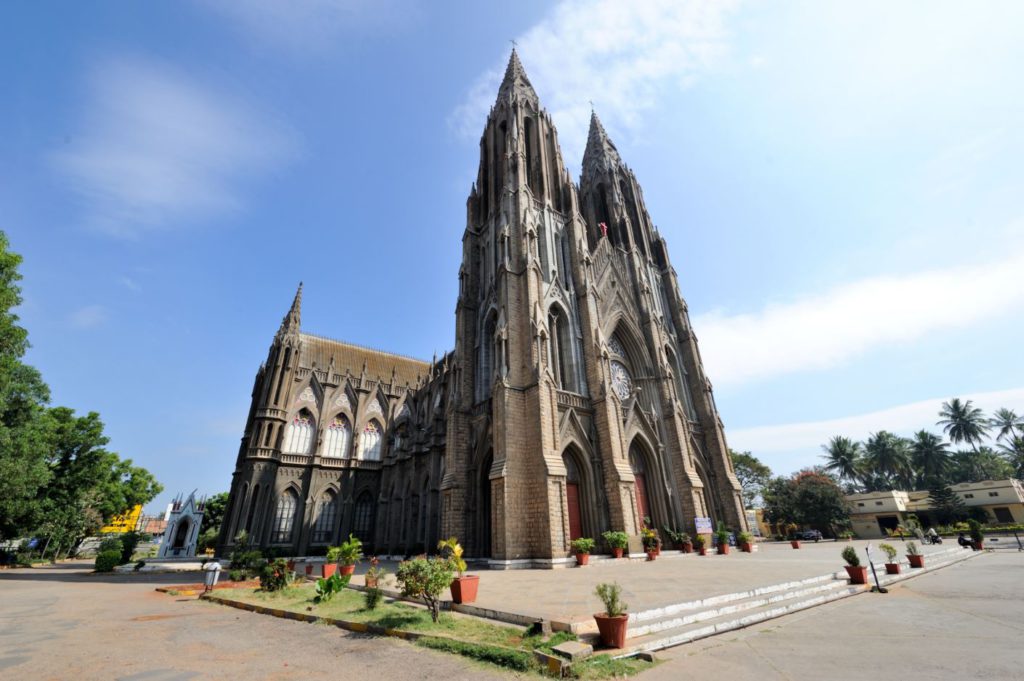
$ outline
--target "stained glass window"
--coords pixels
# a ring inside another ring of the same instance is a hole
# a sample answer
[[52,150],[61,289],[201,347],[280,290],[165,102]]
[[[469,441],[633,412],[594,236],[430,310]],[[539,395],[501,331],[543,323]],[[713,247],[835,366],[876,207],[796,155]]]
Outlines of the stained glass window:
[[628,398],[632,391],[632,384],[629,372],[625,365],[618,361],[614,360],[611,363],[611,380],[612,386],[619,398],[624,400]]
[[297,500],[294,490],[288,489],[279,497],[275,513],[273,532],[273,541],[276,543],[286,543],[291,541],[292,532],[297,504]]
[[329,491],[323,494],[317,506],[316,513],[316,517],[312,539],[314,543],[325,543],[330,541],[337,519],[337,500],[336,496],[333,492]]
[[326,446],[324,456],[339,458],[344,458],[348,457],[351,431],[348,421],[344,415],[337,415],[332,421],[326,433]]
[[353,534],[365,542],[369,541],[372,522],[373,503],[371,495],[365,490],[358,498],[355,506],[353,524]]
[[310,454],[313,441],[314,426],[311,414],[304,409],[296,415],[286,428],[283,453]]
[[376,421],[372,420],[365,425],[361,438],[360,447],[360,459],[365,460],[380,460],[381,438],[381,429],[379,425]]

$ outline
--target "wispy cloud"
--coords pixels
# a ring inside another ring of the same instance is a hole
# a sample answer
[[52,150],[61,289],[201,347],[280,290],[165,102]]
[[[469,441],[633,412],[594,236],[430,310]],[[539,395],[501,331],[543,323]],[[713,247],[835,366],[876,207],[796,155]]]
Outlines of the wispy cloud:
[[101,305],[88,305],[75,310],[70,317],[70,324],[76,328],[83,329],[89,329],[97,327],[104,323],[108,319],[109,314],[106,308]]
[[136,293],[141,292],[142,289],[140,284],[133,279],[127,276],[122,276],[118,278],[118,283],[128,289]]
[[113,235],[135,237],[154,229],[175,226],[236,210],[243,204],[239,186],[245,181],[289,159],[295,152],[293,136],[284,126],[262,119],[244,102],[200,84],[168,66],[133,58],[107,62],[94,72],[82,132],[67,148],[55,155],[56,164],[85,199],[91,225]]
[[994,262],[902,275],[872,277],[842,285],[829,291],[788,302],[770,304],[757,313],[736,314],[714,311],[696,316],[693,321],[708,372],[717,385],[742,383],[789,373],[830,368],[871,349],[888,344],[911,342],[935,331],[973,326],[983,320],[1017,312],[1024,306],[1022,279],[1024,252],[1018,247],[1006,249],[1013,255]]
[[[730,446],[734,449],[751,451],[756,453],[797,452],[801,450],[814,450],[820,453],[820,447],[836,435],[843,435],[859,441],[880,430],[887,430],[906,437],[921,429],[940,432],[936,425],[942,402],[949,400],[950,396],[924,400],[864,414],[827,420],[731,430],[727,433]],[[1024,408],[1024,387],[1013,389],[957,396],[963,399],[972,400],[976,406],[989,413],[1000,407],[1013,409],[1020,413]],[[805,460],[805,465],[812,465],[814,460]]]
[[[610,132],[635,130],[642,122],[643,114],[657,104],[667,90],[689,87],[730,50],[730,36],[726,23],[739,3],[729,0],[655,0],[627,3],[611,0],[566,0],[553,9],[544,19],[517,38],[520,55],[533,85],[558,126],[560,141],[571,169],[579,166],[586,137],[591,99]],[[480,76],[450,118],[451,125],[462,135],[469,138],[479,135],[503,75],[504,61]]]
[[279,0],[198,0],[198,2],[220,14],[259,42],[298,53],[318,53],[344,43],[342,36],[385,28],[391,31],[415,13],[415,2],[411,0],[293,0],[286,2]]

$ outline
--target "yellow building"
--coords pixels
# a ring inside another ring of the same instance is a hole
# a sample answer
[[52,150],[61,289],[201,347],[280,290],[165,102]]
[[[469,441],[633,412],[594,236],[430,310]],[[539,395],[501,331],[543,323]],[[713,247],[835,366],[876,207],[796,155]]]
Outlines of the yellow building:
[[126,513],[114,517],[109,524],[101,529],[99,533],[124,533],[136,530],[138,527],[142,512],[142,505],[137,505]]

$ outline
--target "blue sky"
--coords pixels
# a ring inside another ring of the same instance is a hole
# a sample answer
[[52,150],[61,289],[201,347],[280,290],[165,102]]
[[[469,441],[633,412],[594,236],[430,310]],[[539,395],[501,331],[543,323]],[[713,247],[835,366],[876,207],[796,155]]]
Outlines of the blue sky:
[[166,487],[153,510],[178,492],[227,490],[255,372],[300,280],[305,282],[303,324],[309,331],[424,358],[450,348],[466,198],[477,167],[478,140],[513,38],[542,101],[554,116],[567,162],[577,176],[591,101],[644,188],[651,215],[669,243],[732,447],[750,449],[781,474],[817,462],[818,446],[834,433],[862,437],[882,427],[906,434],[933,425],[941,400],[957,395],[1024,412],[1024,364],[1021,360],[1024,298],[1024,92],[1018,87],[1024,58],[1024,8],[1018,3],[637,2],[586,1],[505,3],[327,0],[194,0],[187,2],[8,3],[0,11],[0,126],[0,225],[25,259],[21,315],[33,344],[28,360],[42,370],[57,403],[102,413],[114,450],[153,470]]

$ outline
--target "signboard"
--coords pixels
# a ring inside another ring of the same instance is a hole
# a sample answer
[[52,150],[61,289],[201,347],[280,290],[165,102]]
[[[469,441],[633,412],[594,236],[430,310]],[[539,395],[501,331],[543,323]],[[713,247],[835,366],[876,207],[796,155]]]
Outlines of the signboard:
[[99,531],[102,533],[124,533],[134,531],[137,527],[142,511],[142,505],[137,505],[132,509],[124,514],[116,516],[111,520],[110,524],[104,527]]
[[697,517],[695,520],[695,529],[697,534],[709,534],[713,533],[711,519],[707,517]]

